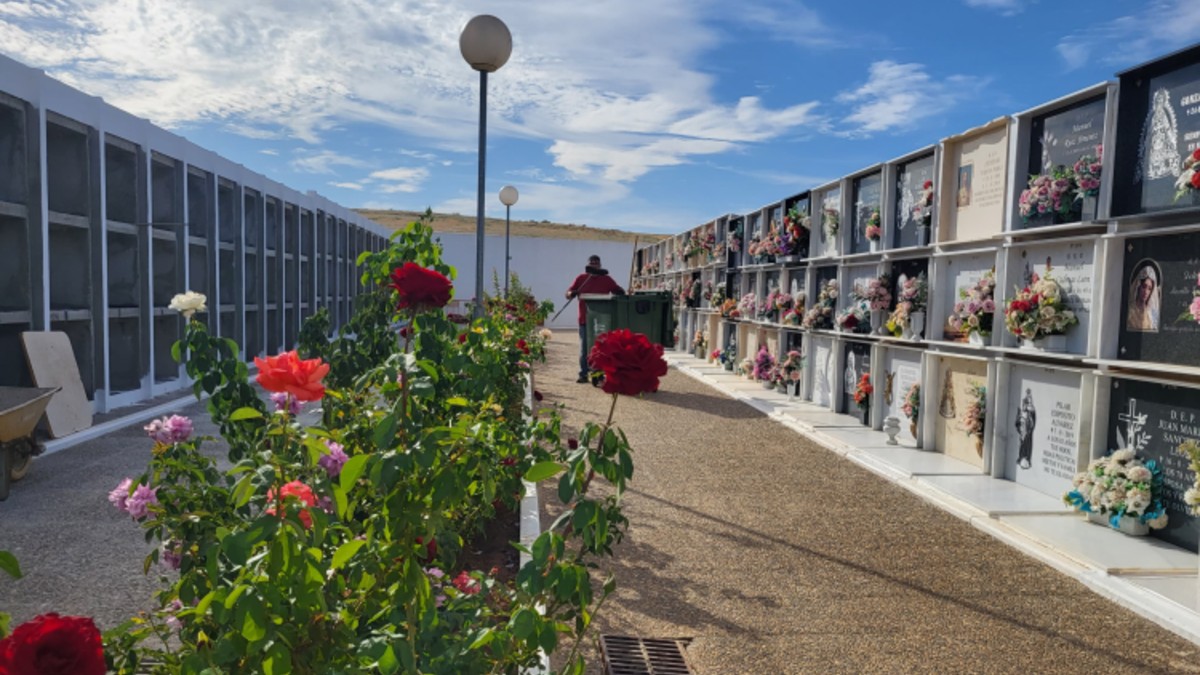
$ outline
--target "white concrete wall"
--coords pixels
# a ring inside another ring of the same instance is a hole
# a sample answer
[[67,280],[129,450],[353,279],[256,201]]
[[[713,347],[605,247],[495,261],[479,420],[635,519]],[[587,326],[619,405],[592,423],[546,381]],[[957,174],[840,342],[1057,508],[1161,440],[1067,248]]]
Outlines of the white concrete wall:
[[[530,288],[539,300],[548,299],[555,301],[556,313],[566,302],[564,292],[577,275],[583,273],[588,257],[593,254],[601,256],[603,264],[621,287],[628,289],[630,268],[634,250],[633,242],[622,243],[567,239],[512,237],[510,241],[510,270],[518,275],[522,283]],[[455,300],[469,300],[474,297],[475,259],[475,234],[440,234],[435,237],[444,244],[444,259],[456,269]],[[503,236],[490,236],[485,239],[484,292],[493,293],[493,269],[503,284],[504,240]],[[547,325],[556,329],[571,329],[578,325],[577,310],[572,302],[572,307],[563,312],[556,321]]]

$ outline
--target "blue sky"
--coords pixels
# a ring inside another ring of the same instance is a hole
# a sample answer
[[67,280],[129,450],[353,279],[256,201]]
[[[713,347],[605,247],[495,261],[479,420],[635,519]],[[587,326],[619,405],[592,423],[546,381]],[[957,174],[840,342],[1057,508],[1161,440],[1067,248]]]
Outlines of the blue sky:
[[473,14],[494,13],[509,25],[515,45],[510,63],[489,78],[488,214],[504,215],[496,193],[508,183],[521,190],[513,217],[672,233],[728,212],[742,212],[1110,78],[1117,71],[1200,40],[1200,4],[1183,0],[947,0],[935,3],[672,0],[596,0],[592,2],[419,0],[0,0],[0,51],[297,189],[317,191],[347,206],[475,213],[478,77],[458,54],[458,33]]

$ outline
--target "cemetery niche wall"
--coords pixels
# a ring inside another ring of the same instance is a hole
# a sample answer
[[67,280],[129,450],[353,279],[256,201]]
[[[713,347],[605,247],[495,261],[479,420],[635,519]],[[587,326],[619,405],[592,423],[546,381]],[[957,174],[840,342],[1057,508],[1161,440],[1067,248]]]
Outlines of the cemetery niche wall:
[[997,437],[1003,439],[1003,477],[1058,499],[1071,488],[1072,479],[1085,463],[1088,445],[1085,430],[1089,428],[1090,419],[1084,401],[1091,402],[1083,387],[1083,375],[1078,371],[1010,362],[1007,381],[1007,404],[1003,413],[996,416]]
[[[988,377],[988,364],[984,360],[947,357],[938,357],[937,364],[936,390],[926,397],[928,414],[935,415],[935,447],[937,451],[976,467],[982,471],[985,467],[985,454],[986,436],[991,420],[986,417],[986,389]],[[984,417],[977,417],[982,401]]]
[[920,419],[909,419],[904,409],[905,400],[911,393],[917,397],[922,416],[926,409],[925,400],[927,396],[920,391],[922,368],[921,351],[907,348],[888,348],[884,352],[881,390],[876,400],[881,407],[882,418],[895,417],[901,422],[898,440],[903,444],[919,447]]
[[856,401],[856,394],[864,378],[870,383],[871,373],[871,344],[854,341],[844,341],[843,346],[843,362],[840,385],[842,393],[840,411],[852,415],[864,425],[870,425],[870,402],[873,397],[867,396],[867,406],[860,406]]
[[931,151],[918,157],[902,161],[896,165],[895,198],[896,206],[891,229],[891,247],[895,249],[924,246],[929,245],[936,212],[936,155]]
[[1146,361],[1200,367],[1200,231],[1180,234],[1129,238],[1124,244],[1124,263],[1120,280],[1121,296],[1118,331],[1118,358],[1123,360]]

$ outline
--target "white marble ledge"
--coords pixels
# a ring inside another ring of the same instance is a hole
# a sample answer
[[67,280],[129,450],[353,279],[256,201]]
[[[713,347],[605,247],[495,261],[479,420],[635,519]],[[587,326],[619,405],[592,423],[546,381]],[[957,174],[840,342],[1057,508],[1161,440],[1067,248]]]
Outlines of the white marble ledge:
[[1092,568],[1102,570],[1111,575],[1196,575],[1198,560],[1196,554],[1152,537],[1131,537],[1107,527],[1089,522],[1083,515],[1073,514],[1068,517],[1054,516],[1012,515],[999,517],[1000,522],[1028,537],[1043,542],[1052,542],[1055,550]]
[[1134,587],[1161,597],[1199,616],[1195,617],[1200,620],[1200,578],[1197,577],[1195,567],[1190,574],[1185,574],[1165,576],[1127,576],[1122,579]]
[[865,430],[856,418],[851,416],[832,412],[825,408],[813,406],[812,408],[804,408],[788,407],[782,414],[802,424],[818,429],[830,427],[840,427],[852,429]]
[[924,475],[919,478],[921,483],[946,494],[969,505],[993,518],[1009,515],[1060,515],[1069,514],[1073,511],[1059,499],[1045,494],[1011,481],[993,478],[976,469],[976,475]]
[[858,426],[858,428],[843,428],[831,429],[825,433],[840,441],[861,449],[874,448],[882,448],[915,447],[915,442],[898,438],[897,442],[901,445],[891,446],[887,445],[887,434],[881,431],[877,431],[864,426]]
[[980,470],[976,467],[941,453],[922,450],[911,447],[899,446],[888,446],[883,448],[861,448],[854,457],[862,463],[877,466],[890,474],[905,478],[935,475],[980,477]]

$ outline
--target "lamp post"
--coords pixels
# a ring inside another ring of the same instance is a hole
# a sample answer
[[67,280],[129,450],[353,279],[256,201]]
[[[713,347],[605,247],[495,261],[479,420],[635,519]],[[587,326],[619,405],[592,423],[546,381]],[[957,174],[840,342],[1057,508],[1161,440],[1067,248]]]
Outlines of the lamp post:
[[460,51],[465,61],[480,74],[479,154],[477,200],[475,304],[473,313],[476,318],[483,316],[484,232],[484,194],[486,155],[486,112],[487,74],[501,68],[511,56],[512,40],[510,31],[500,19],[490,15],[477,15],[469,21],[460,35]]
[[517,203],[519,196],[518,190],[514,187],[510,185],[502,188],[499,193],[499,199],[506,207],[505,251],[504,278],[504,294],[507,299],[509,283],[509,267],[510,255],[509,251],[510,235],[510,212],[511,206]]

